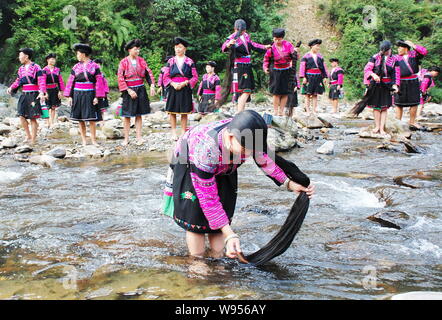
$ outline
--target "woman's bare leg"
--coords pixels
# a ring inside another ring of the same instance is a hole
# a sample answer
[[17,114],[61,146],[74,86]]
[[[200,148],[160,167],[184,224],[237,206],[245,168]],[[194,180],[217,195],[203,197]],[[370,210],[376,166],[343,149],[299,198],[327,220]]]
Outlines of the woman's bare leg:
[[386,135],[386,130],[385,132],[386,127],[385,127],[386,125],[388,110],[389,109],[381,111],[380,118],[380,134],[384,135],[385,133]]
[[238,108],[237,113],[244,111],[245,109],[246,104],[248,99],[251,94],[249,93],[242,93],[238,100]]
[[186,241],[190,256],[194,256],[199,257],[203,257],[205,252],[205,234],[200,234],[188,231],[186,231]]
[[210,234],[208,235],[210,247],[210,253],[211,257],[216,258],[222,258],[224,255],[224,235],[221,233],[217,233],[215,234]]
[[283,95],[281,96],[280,97],[279,107],[279,111],[278,115],[280,116],[284,116],[284,110],[287,103],[288,97],[288,95]]
[[91,143],[96,146],[98,146],[98,144],[96,140],[96,122],[94,121],[89,121],[90,134],[91,138]]
[[130,117],[125,117],[123,118],[124,134],[124,138],[123,145],[127,145],[129,142],[129,133],[130,129],[131,119]]
[[84,121],[80,121],[79,124],[80,133],[82,141],[83,146],[85,146],[87,145],[86,134],[86,123]]
[[30,120],[31,126],[31,143],[34,144],[36,142],[38,129],[38,124],[37,119],[32,119]]
[[375,128],[371,131],[374,133],[379,133],[381,129],[381,111],[379,110],[373,110],[375,124]]
[[187,130],[188,116],[187,114],[182,114],[181,117],[181,128],[182,130],[181,135],[185,135],[184,134],[186,131]]
[[32,137],[29,128],[29,124],[26,118],[22,116],[20,116],[20,121],[23,128],[27,137],[26,142],[30,143],[32,141]]

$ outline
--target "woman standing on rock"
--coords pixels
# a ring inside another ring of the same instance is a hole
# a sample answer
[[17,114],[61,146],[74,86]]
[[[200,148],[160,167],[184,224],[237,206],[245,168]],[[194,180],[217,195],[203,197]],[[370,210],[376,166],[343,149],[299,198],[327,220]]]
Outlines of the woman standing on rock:
[[299,76],[303,86],[302,93],[306,95],[306,111],[311,115],[310,102],[312,100],[313,109],[313,113],[317,114],[318,95],[322,95],[325,90],[323,80],[328,78],[328,74],[324,59],[319,52],[322,41],[321,39],[315,39],[309,42],[310,51],[301,59],[300,68],[300,74]]
[[105,97],[105,93],[101,71],[98,65],[89,58],[93,50],[89,45],[80,43],[74,45],[74,51],[79,62],[73,67],[64,92],[64,96],[68,98],[68,103],[71,107],[71,120],[79,121],[80,131],[83,146],[87,146],[86,133],[86,120],[89,124],[92,145],[98,146],[96,139],[96,122],[103,120],[97,99]]
[[233,78],[230,91],[234,93],[234,97],[238,102],[238,113],[244,110],[246,103],[250,101],[250,97],[252,92],[255,88],[254,80],[251,62],[251,50],[263,53],[272,46],[259,44],[252,41],[250,35],[246,32],[247,26],[245,21],[241,19],[235,20],[234,29],[234,33],[229,36],[222,46],[222,52],[231,52],[232,65],[233,69],[226,72],[233,72]]
[[55,53],[50,53],[45,58],[47,65],[43,69],[44,74],[46,79],[47,97],[46,103],[50,111],[50,116],[47,120],[47,124],[49,128],[55,123],[56,117],[56,109],[60,106],[63,93],[65,89],[65,85],[61,73],[60,69],[55,66],[57,57]]
[[166,106],[166,111],[170,117],[170,122],[172,129],[172,139],[176,141],[178,137],[176,130],[177,115],[181,115],[181,125],[182,135],[187,131],[187,116],[194,111],[192,94],[192,90],[198,82],[198,75],[194,61],[190,58],[186,56],[186,52],[189,42],[179,36],[174,39],[174,49],[176,55],[169,60],[164,72],[164,86],[170,86]]
[[[267,126],[263,118],[256,112],[252,110],[247,110],[238,114],[232,119],[228,119],[194,127],[185,134],[176,144],[165,190],[165,201],[164,212],[173,217],[176,223],[186,231],[186,241],[191,256],[203,256],[205,252],[205,234],[208,234],[211,251],[211,255],[218,258],[223,256],[223,250],[226,245],[228,258],[236,258],[241,251],[239,237],[234,233],[230,225],[232,221],[236,203],[238,182],[237,173],[238,167],[246,161],[248,157],[253,156],[255,162],[262,171],[279,186],[283,186],[287,189],[296,192],[304,191],[311,197],[314,192],[314,186],[305,187],[289,179],[282,169],[277,166],[267,153]],[[306,176],[300,172],[304,185],[309,185],[309,181],[305,182]]]
[[284,116],[284,109],[287,103],[289,91],[289,84],[294,80],[289,78],[295,76],[291,71],[291,68],[296,68],[297,57],[297,53],[293,44],[288,41],[284,40],[285,34],[285,30],[281,28],[273,29],[273,45],[267,51],[264,57],[263,68],[265,73],[270,75],[269,91],[273,96],[274,116]]
[[[21,123],[25,131],[27,137],[25,143],[35,144],[38,130],[38,124],[37,119],[41,117],[41,103],[45,102],[46,84],[44,74],[40,66],[32,61],[34,51],[30,48],[19,49],[18,59],[22,65],[18,70],[18,77],[14,82],[7,90],[7,94],[13,94],[22,86],[22,94],[19,99],[17,109],[17,113],[20,118]],[[28,118],[30,120],[31,130],[30,132],[29,128]]]
[[388,41],[383,41],[380,45],[380,52],[370,58],[364,69],[364,84],[367,85],[367,90],[362,101],[355,106],[356,114],[360,113],[366,105],[373,110],[375,121],[375,127],[372,132],[375,134],[381,134],[381,136],[388,137],[385,128],[388,110],[392,105],[392,93],[393,91],[397,92],[399,83],[400,81],[395,59],[391,54],[391,43]]
[[144,83],[145,79],[150,86],[150,95],[155,96],[155,80],[152,72],[149,68],[145,60],[139,56],[141,46],[141,42],[138,38],[129,42],[124,46],[129,55],[120,61],[118,72],[118,81],[119,89],[122,94],[123,101],[121,115],[124,119],[124,136],[123,147],[129,143],[129,133],[132,116],[135,117],[136,137],[136,144],[141,146],[144,142],[142,135],[142,116],[150,113],[150,104]]
[[339,113],[339,101],[341,94],[343,86],[344,80],[344,71],[339,65],[339,59],[333,58],[329,60],[331,64],[332,68],[330,75],[329,98],[332,102],[332,113]]
[[398,50],[398,54],[394,56],[396,61],[396,67],[399,71],[400,75],[400,86],[398,94],[395,95],[394,100],[396,107],[396,118],[402,121],[403,111],[404,108],[410,108],[410,117],[409,121],[410,129],[415,130],[419,130],[424,129],[416,123],[417,111],[420,100],[420,84],[418,74],[421,60],[427,53],[427,49],[422,46],[416,45],[410,41],[400,41],[397,42]]

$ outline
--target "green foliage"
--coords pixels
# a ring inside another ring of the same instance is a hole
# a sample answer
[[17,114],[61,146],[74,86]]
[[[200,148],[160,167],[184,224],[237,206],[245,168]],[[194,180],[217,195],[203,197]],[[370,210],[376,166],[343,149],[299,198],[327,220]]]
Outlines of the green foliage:
[[[342,60],[341,65],[346,71],[346,92],[351,99],[360,98],[363,93],[363,69],[370,56],[376,53],[382,40],[389,40],[394,42],[400,39],[409,40],[426,47],[430,53],[423,60],[422,67],[427,68],[432,65],[440,64],[442,60],[442,4],[436,1],[388,0],[376,0],[368,2],[364,0],[332,0],[324,9],[342,35],[340,46],[336,56]],[[377,11],[377,25],[374,29],[364,28],[364,17],[363,10],[368,4],[375,7]]]
[[[157,78],[166,54],[174,54],[172,41],[175,36],[183,36],[191,42],[187,55],[196,62],[200,74],[204,73],[204,63],[208,60],[215,60],[219,66],[217,72],[222,74],[227,56],[220,49],[222,43],[233,30],[233,22],[240,17],[247,21],[249,30],[255,42],[271,43],[271,29],[280,26],[283,20],[276,12],[282,4],[275,0],[239,0],[235,2],[223,0],[125,0],[35,0],[31,2],[24,0],[17,0],[15,6],[9,5],[15,16],[10,23],[13,33],[3,46],[0,64],[0,73],[10,78],[17,69],[17,48],[25,46],[34,48],[36,52],[36,62],[44,66],[44,56],[51,51],[59,55],[58,64],[65,71],[77,62],[71,48],[74,43],[79,42],[89,43],[94,49],[93,58],[100,58],[104,60],[103,69],[111,86],[117,86],[116,75],[119,60],[125,57],[124,44],[131,39],[140,38],[145,45],[141,54],[146,60]],[[67,29],[63,27],[63,22],[68,14],[64,9],[68,4],[76,8],[77,29]],[[258,86],[265,86],[267,81],[261,69],[262,55],[256,53],[254,61]],[[1,81],[8,81],[4,77]]]

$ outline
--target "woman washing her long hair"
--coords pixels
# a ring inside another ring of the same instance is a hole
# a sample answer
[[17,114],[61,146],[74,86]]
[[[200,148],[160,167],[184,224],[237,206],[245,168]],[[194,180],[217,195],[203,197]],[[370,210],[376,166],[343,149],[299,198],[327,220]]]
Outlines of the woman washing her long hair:
[[202,257],[205,252],[205,234],[208,234],[212,257],[222,257],[226,247],[226,255],[231,258],[236,258],[241,252],[239,236],[232,229],[231,224],[236,204],[238,184],[237,169],[251,156],[262,171],[279,186],[294,192],[306,192],[310,198],[314,193],[314,186],[309,184],[308,178],[300,172],[303,178],[308,180],[305,187],[289,179],[282,169],[271,158],[268,153],[267,142],[267,126],[263,118],[256,112],[252,110],[247,110],[238,114],[233,118],[194,127],[184,134],[177,143],[174,150],[166,184],[164,210],[165,214],[172,216],[175,222],[186,231],[186,240],[190,255]]

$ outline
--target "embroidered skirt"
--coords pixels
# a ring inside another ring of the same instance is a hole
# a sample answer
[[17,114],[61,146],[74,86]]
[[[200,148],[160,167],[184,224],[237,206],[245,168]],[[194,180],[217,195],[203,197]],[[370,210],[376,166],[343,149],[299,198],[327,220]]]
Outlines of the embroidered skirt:
[[376,85],[373,90],[374,90],[372,96],[368,99],[367,106],[368,107],[375,110],[385,110],[391,107],[392,106],[392,102],[391,85],[386,84],[384,85]]
[[74,90],[72,107],[71,110],[71,120],[78,121],[102,121],[102,116],[98,104],[96,105],[92,104],[95,97],[95,90],[85,91]]
[[188,86],[186,86],[180,90],[176,90],[171,86],[169,87],[166,105],[166,112],[174,114],[191,114],[194,110],[192,94],[192,89]]
[[325,89],[323,83],[323,78],[321,74],[306,74],[307,84],[305,85],[304,86],[302,94],[311,95],[320,95],[324,93]]
[[215,101],[215,94],[203,94],[201,99],[201,103],[200,103],[198,108],[198,112],[203,113],[209,113],[214,112],[216,108]]
[[25,92],[20,96],[17,107],[17,115],[25,118],[26,119],[36,119],[41,117],[41,110],[40,99],[37,99],[39,92],[35,91],[30,92]]
[[58,95],[59,93],[59,89],[57,88],[53,88],[51,89],[47,89],[48,98],[46,102],[47,106],[51,108],[57,108],[60,106],[61,102]]
[[289,86],[291,71],[290,69],[286,69],[282,70],[273,69],[270,73],[270,79],[269,92],[274,95],[288,95],[289,93]]
[[121,117],[135,117],[145,115],[150,113],[150,102],[147,94],[146,87],[144,85],[137,87],[131,87],[132,91],[133,89],[137,95],[137,98],[133,99],[131,97],[127,91],[122,92],[123,103],[122,101]]
[[401,82],[399,90],[399,94],[395,94],[394,99],[395,105],[399,107],[404,107],[417,106],[420,102],[421,95],[419,83],[419,79],[414,79],[412,80],[401,80]]
[[[178,163],[170,166],[164,194],[164,199],[163,210],[166,215],[172,216],[175,222],[182,228],[187,231],[198,233],[220,233],[222,230],[214,230],[210,229],[209,224],[200,206],[192,181],[190,174],[191,170],[188,164]],[[216,175],[216,181],[221,204],[227,215],[230,222],[232,221],[236,204],[238,183],[237,170],[228,175]]]
[[340,90],[337,89],[338,85],[336,84],[332,85],[331,84],[329,91],[329,99],[335,100],[339,99],[340,95]]

